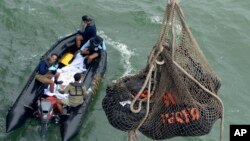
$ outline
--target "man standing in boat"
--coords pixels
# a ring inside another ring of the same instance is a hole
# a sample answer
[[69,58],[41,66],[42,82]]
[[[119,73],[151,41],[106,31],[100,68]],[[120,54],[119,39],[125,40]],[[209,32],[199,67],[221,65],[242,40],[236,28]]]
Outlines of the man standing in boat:
[[[36,77],[36,79],[44,84],[48,84],[50,87],[50,92],[53,93],[54,93],[54,83],[58,84],[62,84],[64,82],[60,81],[57,81],[60,75],[61,74],[57,72],[58,64],[57,65],[58,55],[54,53],[53,54],[52,53],[48,59],[44,59],[40,62],[38,67],[38,71],[35,77]],[[52,79],[54,76],[54,81],[52,81]]]
[[83,31],[79,31],[79,35],[77,35],[76,40],[76,47],[79,49],[80,48],[82,44],[84,44],[91,38],[95,36],[96,36],[96,27],[94,23],[94,20],[89,17],[90,16],[85,15],[83,16],[82,17],[82,22],[84,23],[83,27]]
[[77,73],[74,75],[74,79],[75,81],[76,82],[68,84],[64,90],[59,90],[60,93],[67,93],[69,94],[69,98],[67,99],[61,99],[63,100],[58,99],[57,102],[57,107],[59,111],[60,115],[61,114],[63,113],[63,109],[62,104],[73,107],[76,107],[80,105],[84,102],[84,97],[87,96],[87,92],[85,86],[83,86],[80,82],[81,78],[82,80],[82,75],[81,73]]

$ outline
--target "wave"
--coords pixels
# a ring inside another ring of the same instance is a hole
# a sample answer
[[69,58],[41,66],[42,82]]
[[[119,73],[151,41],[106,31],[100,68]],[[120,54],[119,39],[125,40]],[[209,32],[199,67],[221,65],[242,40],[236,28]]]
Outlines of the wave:
[[128,46],[122,43],[115,41],[114,41],[103,32],[105,31],[99,31],[98,33],[103,39],[104,37],[105,43],[109,44],[121,54],[121,61],[123,64],[123,68],[125,69],[125,73],[124,71],[123,76],[127,75],[133,71],[132,65],[131,65],[130,61],[131,57],[134,53],[134,52],[128,49]]
[[[150,16],[150,21],[155,24],[162,24],[163,20],[163,17],[157,16],[152,16],[151,18]],[[174,27],[175,25],[177,35],[180,35],[182,30],[181,24],[177,22],[178,23],[175,23]],[[173,23],[170,22],[169,24],[171,25]]]
[[150,16],[150,21],[155,24],[162,24],[163,20],[161,16],[152,16],[151,18]]

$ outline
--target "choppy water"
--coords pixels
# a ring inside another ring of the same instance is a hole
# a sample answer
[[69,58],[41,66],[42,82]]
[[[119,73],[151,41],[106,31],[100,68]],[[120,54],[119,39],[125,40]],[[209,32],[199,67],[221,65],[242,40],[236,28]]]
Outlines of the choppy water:
[[[16,99],[26,82],[30,74],[38,62],[40,57],[57,39],[75,31],[78,27],[80,23],[80,19],[83,14],[91,15],[95,19],[99,34],[106,40],[108,47],[108,65],[107,72],[98,96],[91,106],[85,123],[80,133],[74,140],[79,141],[127,141],[127,134],[113,128],[108,122],[101,106],[101,101],[105,94],[105,88],[111,81],[129,73],[135,72],[143,68],[146,62],[147,56],[155,43],[158,36],[166,2],[165,0],[78,0],[71,1],[65,0],[0,0],[0,98],[0,140],[9,141],[22,141],[39,140],[38,127],[36,120],[29,119],[24,126],[10,134],[4,133],[5,129],[5,119],[8,109]],[[250,30],[250,1],[244,0],[237,1],[233,0],[215,0],[211,1],[189,0],[181,0],[181,4],[188,24],[209,62],[219,76],[222,80],[222,86],[219,91],[219,95],[224,102],[225,110],[225,118],[224,135],[225,141],[229,140],[229,124],[250,124],[250,100],[249,96],[250,86],[250,77],[249,73],[250,65],[249,57],[250,49],[249,44],[250,38],[249,34]],[[179,137],[171,139],[169,141],[217,141],[219,138],[219,122],[216,122],[210,134],[200,137],[191,137],[187,138]],[[49,126],[49,136],[50,140],[60,140],[59,128],[56,126]],[[151,140],[140,134],[141,141],[149,141]]]

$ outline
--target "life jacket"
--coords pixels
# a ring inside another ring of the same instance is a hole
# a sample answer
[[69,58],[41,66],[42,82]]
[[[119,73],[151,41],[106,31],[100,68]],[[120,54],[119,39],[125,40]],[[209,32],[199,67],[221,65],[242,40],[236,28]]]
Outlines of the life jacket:
[[[82,84],[78,83],[74,82],[76,83],[70,83],[71,86],[75,87],[75,94],[72,94],[69,90],[69,95],[72,96],[83,96],[84,95],[84,91],[82,87]],[[79,95],[77,92],[80,87],[81,92]]]

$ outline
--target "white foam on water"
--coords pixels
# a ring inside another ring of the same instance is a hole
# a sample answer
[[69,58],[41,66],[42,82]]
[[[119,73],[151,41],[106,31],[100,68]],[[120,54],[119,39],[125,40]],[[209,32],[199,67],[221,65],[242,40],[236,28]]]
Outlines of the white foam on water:
[[121,61],[123,64],[123,68],[125,69],[125,73],[124,71],[123,76],[124,76],[132,72],[133,69],[131,64],[130,61],[132,55],[134,55],[134,52],[128,49],[128,46],[122,43],[115,41],[114,41],[103,32],[105,31],[99,31],[98,34],[104,39],[105,43],[110,44],[112,48],[116,49],[121,55]]
[[182,33],[182,26],[178,24],[175,25],[177,35],[181,35]]
[[[162,24],[163,20],[163,17],[157,16],[152,16],[151,18],[150,16],[150,21],[155,24]],[[174,26],[175,27],[176,33],[177,35],[181,35],[182,29],[182,27],[177,21]],[[171,26],[172,22],[168,22],[170,23],[167,25]]]
[[162,24],[163,20],[161,16],[152,16],[151,18],[150,16],[150,21],[155,24]]
[[35,13],[33,12],[37,11],[37,9],[32,7],[29,5],[28,6],[26,5],[24,6],[22,6],[18,9],[23,10],[28,10],[26,11],[31,12],[29,13],[35,15]]

